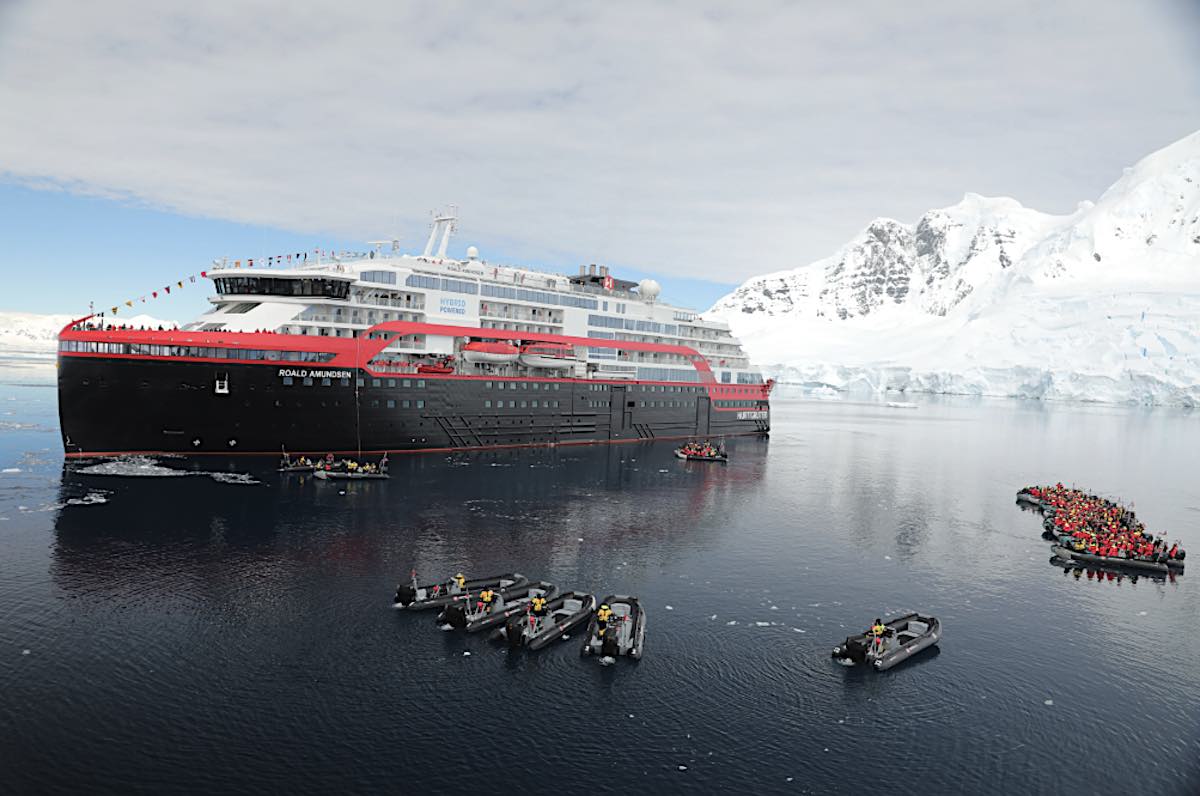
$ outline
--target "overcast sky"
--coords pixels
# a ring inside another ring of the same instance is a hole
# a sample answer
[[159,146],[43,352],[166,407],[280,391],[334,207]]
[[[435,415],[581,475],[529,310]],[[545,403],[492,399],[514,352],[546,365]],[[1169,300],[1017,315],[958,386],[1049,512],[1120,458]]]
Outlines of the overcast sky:
[[1126,165],[1200,127],[1200,2],[1082,2],[628,3],[298,3],[0,1],[0,180],[63,189],[192,216],[318,235],[370,239],[395,231],[419,249],[430,209],[456,202],[462,218],[460,246],[473,241],[487,254],[561,265],[595,261],[726,283],[826,256],[877,215],[912,221],[928,208],[953,204],[967,191],[1008,196],[1047,212],[1067,212],[1113,183]]

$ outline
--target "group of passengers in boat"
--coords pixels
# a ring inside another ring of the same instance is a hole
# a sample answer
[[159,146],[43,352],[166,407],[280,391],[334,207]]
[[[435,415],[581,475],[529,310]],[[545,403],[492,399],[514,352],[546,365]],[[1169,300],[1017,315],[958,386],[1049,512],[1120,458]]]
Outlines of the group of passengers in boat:
[[688,442],[680,448],[681,452],[687,455],[694,456],[699,456],[707,458],[717,458],[726,454],[723,447],[715,447],[707,440],[702,442],[698,441]]
[[1184,558],[1177,541],[1168,548],[1166,540],[1147,533],[1144,524],[1137,520],[1133,512],[1115,502],[1065,486],[1061,482],[1051,486],[1034,486],[1024,490],[1045,506],[1053,509],[1051,521],[1056,535],[1064,545],[1076,551],[1109,558],[1136,559],[1163,563]]

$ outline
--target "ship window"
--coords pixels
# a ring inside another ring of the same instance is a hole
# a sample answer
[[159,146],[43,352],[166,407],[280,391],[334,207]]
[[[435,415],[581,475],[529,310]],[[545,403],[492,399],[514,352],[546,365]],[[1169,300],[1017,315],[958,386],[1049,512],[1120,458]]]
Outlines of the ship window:
[[339,378],[340,385],[343,386],[349,386],[349,381],[350,381],[348,377],[344,377],[340,379]]
[[527,408],[527,401],[521,399],[520,404],[520,408]]
[[402,408],[411,408],[411,404],[410,400],[403,400],[402,403]]
[[365,380],[362,378],[357,378],[356,381],[356,386],[359,387],[363,387],[365,384]]
[[381,380],[377,378],[373,379],[372,380],[372,387],[377,388],[381,386]]
[[310,377],[303,377],[303,386],[313,386],[313,379]]
[[425,380],[417,380],[416,385],[416,387],[421,389],[425,388],[426,384]]
[[486,381],[488,382],[485,382],[485,388],[488,389],[492,389],[493,385],[494,384],[490,381]]
[[498,382],[497,385],[497,389],[501,390],[505,389],[505,383],[503,382]]
[[485,400],[484,403],[484,407],[487,408],[491,408],[492,404],[492,400]]
[[541,389],[540,388],[540,384],[538,383],[533,383],[532,385],[532,389],[537,390]]
[[517,389],[516,384],[515,382],[510,382],[509,385],[509,390],[513,390]]
[[509,399],[508,404],[509,408],[514,408],[515,406],[515,401]]
[[277,407],[282,407],[283,405],[283,401],[278,399],[274,401],[274,405]]
[[287,376],[283,378],[283,384],[286,386],[292,386],[294,381],[293,377]]
[[390,388],[394,388],[396,385],[396,380],[394,379],[388,379],[387,382],[387,387]]
[[415,402],[416,408],[425,408],[425,401],[423,400],[418,400]]
[[555,382],[553,386],[554,390],[558,390],[559,388],[559,384]]
[[402,383],[403,388],[407,388],[411,387],[411,380],[407,379],[404,379]]
[[539,403],[538,400],[532,400],[530,403],[531,408],[538,408]]
[[395,408],[395,401],[390,399],[386,401],[386,407],[389,408]]
[[374,398],[371,402],[371,407],[375,408],[379,407],[379,400]]
[[331,386],[332,382],[331,378],[322,378],[321,385],[326,387]]

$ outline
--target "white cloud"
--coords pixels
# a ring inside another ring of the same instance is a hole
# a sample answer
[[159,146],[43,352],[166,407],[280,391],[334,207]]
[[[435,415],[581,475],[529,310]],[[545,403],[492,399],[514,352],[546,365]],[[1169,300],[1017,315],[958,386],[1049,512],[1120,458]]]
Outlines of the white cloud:
[[967,190],[1015,196],[1040,210],[1063,211],[1112,182],[1122,166],[1200,126],[1200,70],[1193,45],[1197,18],[1184,4],[1140,4],[1138,12],[1091,2],[979,4],[856,3],[853,11],[824,4],[538,4],[172,3],[37,1],[0,7],[0,173],[18,181],[57,181],[77,191],[129,196],[188,214],[368,238],[399,228],[416,247],[428,209],[456,200],[463,214],[463,238],[519,256],[564,263],[603,261],[727,282],[826,255],[876,214],[911,219],[928,207],[951,203]]

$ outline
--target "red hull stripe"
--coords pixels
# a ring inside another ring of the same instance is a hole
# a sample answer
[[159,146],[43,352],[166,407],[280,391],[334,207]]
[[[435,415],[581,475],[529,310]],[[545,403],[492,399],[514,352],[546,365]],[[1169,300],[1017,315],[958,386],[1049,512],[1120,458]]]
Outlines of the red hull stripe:
[[[372,369],[370,363],[395,337],[415,334],[505,340],[516,337],[526,342],[547,342],[565,345],[674,354],[687,358],[699,373],[700,381],[714,397],[759,394],[762,399],[769,395],[770,387],[765,384],[749,388],[718,383],[707,360],[693,348],[686,346],[580,337],[401,321],[384,322],[371,327],[358,338],[342,338],[266,333],[135,330],[77,330],[72,327],[83,321],[74,321],[60,332],[59,340],[154,345],[196,346],[238,349],[332,353],[334,359],[319,364],[323,369],[358,368],[376,377],[389,377],[413,375]],[[304,363],[276,360],[249,360],[76,352],[60,352],[61,356],[101,357],[155,361],[174,361],[303,367]],[[498,378],[494,376],[446,375],[437,378],[459,379],[524,380],[596,383],[598,379]],[[681,383],[608,379],[606,383],[641,383],[675,385]],[[366,339],[369,334],[385,334],[382,339]]]

